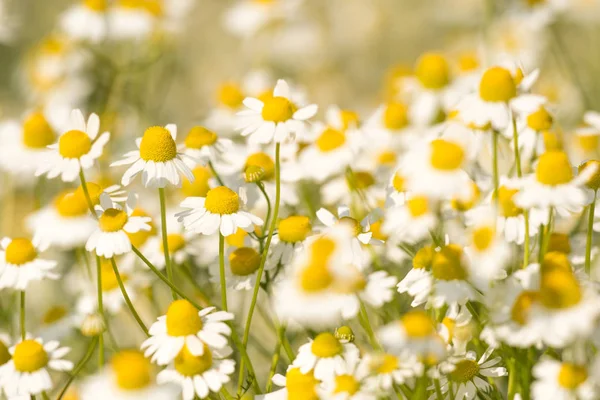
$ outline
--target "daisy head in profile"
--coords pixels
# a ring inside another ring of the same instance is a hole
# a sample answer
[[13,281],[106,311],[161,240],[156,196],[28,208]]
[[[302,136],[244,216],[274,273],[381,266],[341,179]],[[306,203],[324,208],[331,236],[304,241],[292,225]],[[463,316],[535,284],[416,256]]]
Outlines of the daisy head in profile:
[[246,203],[246,195],[244,190],[241,188],[239,194],[225,186],[218,186],[208,191],[205,197],[189,197],[182,202],[180,206],[188,210],[176,214],[184,225],[186,230],[190,230],[205,235],[210,235],[218,231],[224,236],[233,235],[239,227],[248,232],[254,231],[254,225],[263,225],[263,220],[256,216],[248,212],[241,210],[241,206]]
[[582,399],[591,399],[596,398],[598,394],[598,390],[593,378],[588,367],[585,363],[581,363],[556,360],[548,357],[543,357],[533,368],[533,375],[535,379],[532,385],[532,395],[536,398],[556,398],[569,399],[573,398]]
[[265,394],[264,399],[301,399],[305,398],[310,399],[319,399],[317,391],[319,388],[320,381],[315,378],[312,370],[302,374],[299,367],[289,366],[285,375],[277,374],[273,376],[272,381],[275,385],[281,387],[281,389]]
[[70,371],[73,367],[73,362],[61,359],[71,350],[66,347],[60,347],[59,341],[51,341],[44,343],[40,338],[34,339],[27,337],[10,348],[11,359],[0,367],[0,384],[9,398],[15,398],[19,396],[35,396],[52,389],[54,385],[49,370],[60,371]]
[[220,160],[225,152],[231,149],[232,143],[231,139],[221,138],[213,131],[203,126],[195,126],[190,129],[185,139],[183,146],[180,147],[183,153],[187,156],[184,160],[192,169],[197,164],[205,165],[208,162],[213,162]]
[[125,209],[120,205],[116,203],[104,192],[100,197],[100,204],[96,210],[98,218],[98,227],[89,238],[86,244],[86,251],[94,251],[99,256],[109,258],[131,251],[131,242],[128,234],[135,233],[142,230],[149,231],[151,228],[149,224],[151,217],[132,216],[137,200],[135,194],[130,194],[126,203]]
[[167,311],[166,315],[159,317],[149,330],[150,336],[142,345],[146,357],[152,356],[151,360],[159,365],[166,365],[177,357],[184,348],[193,356],[202,356],[208,347],[215,349],[224,349],[228,343],[228,337],[232,332],[226,322],[233,319],[233,314],[222,311],[215,311],[214,307],[197,310],[188,300],[180,299],[172,302]]
[[178,152],[175,140],[177,136],[177,127],[173,123],[165,126],[154,126],[147,129],[141,138],[135,139],[138,149],[125,153],[122,160],[112,163],[111,166],[131,165],[124,174],[121,182],[125,186],[129,185],[134,178],[141,173],[143,186],[150,188],[163,188],[170,184],[180,188],[182,183],[180,174],[184,174],[189,181],[194,181],[194,176],[191,170],[183,161],[184,154]]
[[0,289],[7,288],[18,290],[25,290],[30,282],[45,279],[58,279],[58,274],[53,271],[57,264],[57,261],[45,260],[39,257],[39,253],[47,248],[36,240],[32,241],[26,238],[16,238],[12,239],[4,237],[0,242]]
[[77,179],[80,171],[91,168],[96,160],[102,155],[103,149],[110,137],[109,132],[105,132],[98,136],[100,125],[100,120],[97,114],[92,113],[86,121],[81,111],[77,109],[71,112],[69,121],[68,130],[60,135],[57,143],[47,146],[54,151],[50,152],[43,165],[38,168],[36,172],[36,176],[46,175],[50,179],[60,176],[63,181],[67,182],[71,182]]
[[345,359],[359,359],[359,349],[352,343],[343,343],[333,334],[329,332],[321,332],[314,339],[303,345],[298,349],[298,354],[292,365],[299,368],[301,373],[305,374],[313,370],[315,378],[320,379],[331,378],[340,368]]
[[243,102],[248,109],[238,113],[240,120],[239,128],[242,136],[249,136],[249,141],[257,143],[283,142],[304,131],[306,121],[315,115],[318,109],[317,105],[313,104],[302,107],[294,100],[289,85],[283,80],[278,80],[272,95],[261,100],[248,96]]

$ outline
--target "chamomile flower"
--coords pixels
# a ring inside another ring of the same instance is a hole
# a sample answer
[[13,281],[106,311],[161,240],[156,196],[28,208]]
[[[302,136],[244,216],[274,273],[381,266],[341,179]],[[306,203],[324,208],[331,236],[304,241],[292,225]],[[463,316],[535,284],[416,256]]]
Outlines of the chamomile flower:
[[53,271],[57,264],[57,261],[46,260],[39,258],[38,253],[47,249],[36,240],[32,241],[26,238],[16,238],[12,239],[4,237],[0,242],[0,289],[6,288],[10,288],[24,291],[32,281],[37,281],[45,279],[57,279],[59,275]]
[[443,365],[439,367],[443,370],[448,370],[447,375],[441,377],[440,382],[442,393],[449,394],[450,384],[453,384],[455,392],[454,400],[465,399],[471,400],[476,398],[479,391],[487,392],[491,389],[491,385],[486,381],[486,378],[495,378],[508,375],[506,368],[498,366],[501,361],[500,357],[487,360],[495,348],[489,347],[479,360],[476,359],[476,353],[472,352],[468,352],[465,356],[451,358]]
[[[251,290],[256,283],[256,272],[260,266],[261,256],[253,247],[238,247],[229,250],[226,259],[225,275],[227,287],[236,290]],[[220,270],[218,264],[213,264],[208,268],[211,275],[211,281],[215,282],[219,282]],[[266,267],[275,266],[272,264]]]
[[368,380],[370,372],[367,361],[352,357],[348,357],[344,359],[344,363],[339,372],[337,372],[331,377],[324,379],[321,390],[321,397],[334,400],[376,400],[379,394],[376,388],[370,385]]
[[403,147],[413,136],[409,134],[409,124],[408,107],[402,102],[396,101],[393,101],[380,105],[376,110],[366,121],[362,129],[368,139],[387,141],[392,144],[392,149],[399,147]]
[[248,109],[237,114],[240,116],[240,128],[242,136],[250,136],[249,141],[257,143],[269,143],[273,141],[279,143],[283,142],[293,137],[295,134],[302,133],[305,128],[306,121],[314,116],[318,109],[317,105],[313,104],[303,107],[296,103],[290,94],[292,94],[288,85],[284,80],[278,80],[273,92],[273,96],[262,101],[256,98],[248,97],[244,100],[244,104]]
[[54,178],[60,175],[61,179],[66,182],[71,182],[78,178],[80,171],[91,168],[96,160],[102,155],[103,149],[110,137],[110,132],[105,132],[98,136],[100,125],[100,120],[97,114],[92,113],[86,122],[81,111],[77,109],[71,112],[67,131],[61,134],[57,143],[48,146],[52,151],[45,160],[43,165],[38,168],[36,172],[36,176],[46,175],[50,179]]
[[[544,96],[530,94],[521,96],[513,102],[513,111],[519,115],[517,122],[518,140],[521,160],[528,164],[527,161],[532,159],[535,155],[543,153],[543,143],[540,139],[540,135],[545,131],[549,131],[552,127],[554,118],[549,110],[548,100]],[[506,134],[512,137],[512,126]]]
[[299,368],[301,373],[306,374],[312,370],[315,377],[320,380],[345,372],[345,359],[358,359],[359,355],[359,350],[353,343],[341,343],[331,332],[322,332],[313,339],[300,347],[297,355],[292,365]]
[[55,129],[42,111],[33,111],[26,116],[21,122],[13,121],[9,121],[5,122],[0,125],[0,167],[9,173],[17,175],[21,178],[32,177],[37,169],[42,166],[46,157],[52,151],[46,147],[55,142],[56,138],[56,134]]
[[386,215],[382,226],[382,230],[385,234],[390,236],[391,240],[395,240],[406,243],[415,243],[429,236],[431,230],[434,229],[438,221],[436,213],[436,201],[425,196],[412,193],[405,196],[405,203],[392,206],[385,211]]
[[221,350],[211,349],[206,345],[201,355],[193,355],[186,345],[184,346],[174,359],[172,367],[168,367],[162,371],[157,376],[157,381],[160,385],[168,382],[179,384],[182,389],[183,400],[191,400],[196,396],[202,399],[206,398],[210,392],[219,392],[224,384],[230,381],[230,376],[235,370],[235,361],[225,358],[231,353],[231,349],[227,348]]
[[60,347],[59,341],[51,341],[43,343],[41,339],[34,339],[29,338],[20,341],[10,348],[11,360],[0,366],[0,387],[2,387],[8,397],[25,396],[35,396],[52,389],[54,385],[50,375],[49,370],[61,371],[70,371],[73,367],[73,362],[61,359],[71,350],[66,347]]
[[80,397],[84,400],[101,400],[109,398],[123,400],[136,400],[168,398],[175,398],[180,392],[179,388],[168,385],[156,385],[155,380],[155,373],[151,364],[139,350],[120,350],[111,357],[109,365],[95,374],[85,379],[80,386]]
[[222,311],[214,312],[214,307],[198,310],[187,300],[180,299],[172,302],[167,311],[166,315],[160,317],[149,329],[150,337],[144,341],[141,347],[145,352],[146,357],[152,356],[151,360],[160,365],[165,365],[178,357],[182,352],[194,357],[201,356],[206,352],[210,355],[209,349],[224,349],[228,343],[228,337],[231,333],[231,330],[225,321],[233,320],[233,314]]
[[205,197],[189,197],[182,202],[180,206],[188,210],[176,214],[183,223],[186,229],[198,233],[206,235],[211,235],[218,231],[224,236],[228,236],[234,234],[238,228],[242,229],[248,232],[252,232],[255,225],[263,226],[263,220],[256,216],[248,212],[241,210],[241,204],[246,204],[246,198],[245,191],[240,189],[239,195],[225,186],[219,186],[209,190]]
[[107,0],[82,0],[79,4],[75,4],[64,12],[60,17],[60,24],[62,29],[67,35],[76,40],[80,40],[89,41],[94,43],[98,43],[106,37],[108,30],[107,12],[108,4]]
[[189,167],[193,168],[196,163],[206,164],[208,162],[214,162],[222,158],[224,153],[230,150],[232,146],[232,140],[224,138],[219,138],[216,133],[202,126],[195,126],[191,128],[186,137],[184,143],[180,148],[181,152],[187,156],[184,160]]
[[279,221],[278,226],[277,233],[273,235],[269,259],[270,264],[277,264],[286,265],[290,263],[296,250],[303,247],[305,239],[312,233],[312,227],[310,219],[306,216],[292,215]]
[[131,165],[124,174],[122,178],[122,184],[127,187],[138,174],[142,173],[142,182],[145,187],[156,188],[163,188],[170,184],[181,188],[181,173],[190,181],[194,181],[194,177],[190,169],[183,161],[183,154],[178,152],[175,140],[177,136],[177,127],[173,124],[163,126],[154,126],[147,129],[141,138],[136,139],[137,150],[131,151],[125,154],[122,160],[112,163],[111,166]]
[[366,363],[370,371],[370,376],[366,378],[369,384],[384,391],[388,391],[392,389],[395,384],[404,384],[411,383],[415,377],[422,376],[424,369],[423,364],[419,362],[416,356],[406,354],[400,357],[390,353],[374,353],[365,355]]
[[318,391],[320,381],[315,378],[312,370],[305,373],[302,373],[299,367],[289,366],[285,376],[279,374],[275,374],[272,379],[273,383],[283,388],[264,395],[263,400],[284,400],[297,397],[310,396],[311,399],[318,399]]
[[533,383],[531,388],[533,399],[545,399],[550,398],[558,400],[570,400],[574,399],[589,400],[597,397],[597,389],[595,383],[589,375],[588,366],[579,364],[567,362],[562,362],[545,357],[540,360],[533,368],[533,375],[536,379]]
[[397,285],[397,289],[399,293],[406,293],[414,298],[411,304],[414,307],[425,303],[431,293],[433,281],[431,271],[431,267],[435,253],[435,249],[431,246],[425,246],[417,251],[412,261],[412,268]]

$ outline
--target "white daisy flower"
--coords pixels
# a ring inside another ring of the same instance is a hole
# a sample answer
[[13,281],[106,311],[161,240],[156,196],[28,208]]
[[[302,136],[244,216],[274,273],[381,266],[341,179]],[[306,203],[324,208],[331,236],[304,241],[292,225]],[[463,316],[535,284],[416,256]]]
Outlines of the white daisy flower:
[[231,348],[226,348],[220,351],[212,349],[205,345],[204,350],[201,355],[193,355],[185,345],[174,359],[172,367],[168,367],[157,375],[157,382],[160,384],[171,382],[181,385],[183,400],[192,400],[196,395],[201,399],[205,398],[212,392],[218,393],[225,384],[230,381],[230,376],[235,370],[235,361],[226,358],[231,352]]
[[573,363],[559,361],[544,357],[533,367],[533,375],[536,379],[533,383],[531,389],[533,399],[538,400],[544,399],[571,400],[577,399],[584,400],[589,400],[597,398],[597,389],[596,384],[589,376],[589,372],[587,366]]
[[[543,153],[543,140],[539,140],[542,132],[549,131],[553,125],[553,117],[548,110],[548,101],[544,96],[530,94],[523,95],[514,100],[512,107],[514,111],[519,117],[516,122],[518,135],[518,142],[520,150],[520,156],[523,164],[529,165],[529,161],[537,155]],[[505,135],[511,138],[511,142],[514,141],[513,134],[513,127],[511,126],[506,129]]]
[[436,227],[438,220],[436,213],[436,206],[437,202],[423,195],[411,194],[406,194],[404,202],[387,209],[384,221],[382,225],[382,230],[385,234],[390,236],[390,240],[405,243],[415,243],[429,236],[431,231]]
[[323,398],[334,400],[375,400],[379,398],[380,393],[378,393],[377,388],[370,385],[368,379],[371,372],[367,360],[361,360],[358,355],[347,355],[344,359],[344,363],[338,371],[332,376],[324,379],[320,392]]
[[205,164],[208,162],[214,162],[222,158],[225,152],[229,152],[232,147],[232,140],[224,138],[219,138],[216,133],[202,126],[195,126],[190,129],[184,141],[184,145],[180,146],[180,151],[187,156],[184,161],[191,169],[198,163]]
[[[238,247],[234,249],[230,248],[227,252],[225,270],[226,284],[227,288],[231,288],[235,290],[251,290],[256,283],[256,272],[260,266],[261,256],[253,247]],[[211,281],[215,283],[220,283],[220,269],[218,264],[215,263],[209,266],[209,270]],[[272,264],[267,266],[266,271],[275,266]]]
[[133,211],[137,200],[135,195],[131,193],[127,199],[125,211],[121,205],[116,203],[104,192],[100,197],[100,205],[95,209],[98,217],[98,227],[89,238],[85,246],[87,251],[95,251],[96,255],[103,257],[110,258],[116,255],[128,253],[131,249],[131,241],[126,233],[135,233],[141,230],[149,231],[152,228],[147,224],[152,220],[148,217],[142,217],[132,216]]
[[249,141],[257,143],[269,143],[273,141],[278,143],[283,142],[291,138],[296,134],[301,133],[305,128],[306,121],[315,115],[318,109],[317,105],[313,104],[300,108],[291,97],[291,92],[287,83],[283,80],[278,80],[273,92],[273,96],[262,101],[256,98],[248,97],[244,100],[244,105],[250,110],[244,110],[237,114],[240,116],[240,128],[242,136],[250,136]]
[[279,221],[277,231],[273,236],[270,249],[269,262],[270,265],[278,265],[276,264],[286,265],[290,263],[296,250],[303,247],[305,239],[312,233],[312,227],[309,217],[297,215],[292,215]]
[[111,166],[131,165],[124,174],[122,178],[122,185],[127,186],[138,174],[142,173],[142,182],[145,187],[154,188],[163,188],[170,184],[181,188],[181,180],[180,173],[186,176],[189,181],[193,181],[194,177],[190,169],[183,160],[183,154],[178,152],[175,140],[177,136],[177,127],[173,123],[164,127],[154,126],[146,129],[142,138],[135,139],[138,149],[124,154],[124,159],[111,164]]
[[44,164],[37,169],[36,176],[46,175],[50,179],[54,178],[60,175],[62,180],[66,182],[71,182],[77,179],[81,170],[85,170],[91,168],[96,160],[102,155],[103,148],[110,138],[110,132],[105,132],[98,136],[100,125],[100,120],[97,114],[92,113],[86,122],[81,111],[75,108],[71,113],[67,131],[60,135],[57,143],[48,146],[52,151],[45,160]]
[[467,346],[473,338],[474,329],[471,323],[473,317],[466,307],[455,305],[449,307],[441,323],[438,325],[439,333],[448,345],[448,352],[457,355],[466,353]]
[[397,384],[409,384],[413,382],[415,377],[422,376],[424,369],[423,365],[415,355],[404,355],[400,357],[390,353],[377,353],[373,354],[366,354],[365,359],[368,367],[371,373],[367,380],[372,385],[384,391],[389,391]]
[[106,36],[108,31],[107,10],[108,5],[106,0],[83,0],[78,4],[73,5],[62,14],[59,22],[62,29],[68,36],[76,40],[82,40],[97,43],[103,40]]
[[256,400],[286,400],[295,396],[302,398],[305,396],[311,396],[315,399],[319,397],[317,392],[320,382],[315,378],[312,370],[305,373],[301,372],[300,368],[296,367],[290,365],[287,370],[286,375],[276,374],[272,377],[272,382],[276,385],[283,388],[270,393],[267,393],[263,396],[256,396]]
[[367,140],[385,141],[391,144],[392,149],[399,147],[405,147],[414,137],[409,127],[408,107],[404,103],[396,101],[393,101],[380,105],[373,114],[367,120],[361,130],[365,133]]
[[120,350],[111,357],[109,365],[95,374],[88,377],[79,385],[79,395],[82,399],[89,400],[120,399],[119,400],[174,399],[180,394],[180,389],[171,385],[156,385],[155,380],[155,374],[151,364],[139,350]]
[[406,293],[414,298],[411,304],[413,308],[426,302],[432,290],[433,280],[431,269],[433,258],[436,250],[431,246],[425,246],[418,250],[413,259],[412,264],[412,268],[397,285],[397,289],[399,293]]
[[263,226],[263,220],[256,216],[248,212],[240,210],[240,205],[246,203],[246,195],[244,190],[240,188],[239,195],[230,189],[224,186],[218,186],[208,191],[206,197],[188,197],[180,205],[188,210],[176,214],[187,230],[206,235],[211,235],[218,231],[224,236],[228,236],[234,234],[238,228],[242,229],[248,232],[254,231],[254,225]]
[[17,343],[9,349],[12,356],[11,360],[0,367],[0,387],[2,387],[9,398],[15,396],[35,396],[52,389],[54,385],[50,376],[49,370],[62,371],[70,371],[73,367],[73,362],[61,359],[71,350],[66,347],[60,347],[59,341],[50,341],[44,344],[41,339],[32,339],[28,338]]
[[168,309],[166,315],[159,317],[155,323],[149,328],[150,337],[143,342],[141,347],[145,352],[146,357],[152,356],[151,360],[159,365],[165,365],[175,359],[182,351],[192,356],[201,356],[209,349],[224,349],[228,343],[228,337],[231,333],[231,329],[225,321],[233,320],[233,314],[222,311],[212,312],[216,309],[212,307],[198,310],[186,300],[180,299],[172,302]]
[[353,343],[341,343],[331,332],[324,332],[319,334],[312,340],[300,347],[292,365],[299,368],[301,373],[305,374],[313,370],[315,378],[321,380],[332,377],[337,374],[345,373],[345,359],[359,359],[359,350]]
[[30,282],[46,279],[56,279],[60,276],[53,271],[57,264],[56,261],[42,259],[38,258],[38,253],[43,251],[47,248],[41,245],[37,240],[32,241],[25,238],[16,238],[12,239],[5,237],[0,242],[0,289],[7,288],[24,291],[28,286]]

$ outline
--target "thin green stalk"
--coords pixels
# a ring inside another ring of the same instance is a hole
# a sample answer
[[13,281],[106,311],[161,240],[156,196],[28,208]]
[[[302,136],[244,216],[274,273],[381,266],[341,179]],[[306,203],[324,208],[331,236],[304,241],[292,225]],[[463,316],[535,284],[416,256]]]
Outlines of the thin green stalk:
[[589,212],[587,232],[586,248],[585,259],[585,271],[589,276],[591,269],[591,252],[593,233],[594,217],[595,211],[595,207],[597,196],[597,190],[594,190],[593,200],[589,207]]
[[43,400],[49,400],[48,393],[47,395],[46,391],[42,391],[41,394]]
[[128,295],[119,272],[115,261],[114,257],[110,259],[113,270],[119,286],[125,301],[130,311],[134,317],[136,321],[146,336],[150,336],[147,328],[141,319],[139,315],[135,309]]
[[[515,159],[516,170],[518,178],[522,178],[522,169],[520,156],[520,152],[518,140],[518,135],[516,119],[513,111],[511,114],[513,134],[513,147],[514,151]],[[529,213],[527,210],[523,212],[525,226],[524,249],[523,269],[529,264]]]
[[220,278],[221,294],[221,298],[222,310],[228,311],[227,298],[227,292],[225,272],[224,257],[224,237],[219,231],[219,264]]
[[[166,207],[165,192],[164,188],[159,188],[160,207],[161,221],[161,231],[164,257],[165,261],[165,267],[167,274],[168,279],[172,284],[173,280],[173,274],[170,256],[169,254],[168,239],[167,225],[166,214]],[[175,291],[171,289],[173,300],[177,300],[177,295]]]
[[295,359],[295,355],[290,343],[286,335],[283,336],[283,341],[282,345],[290,363]]
[[92,202],[89,193],[86,180],[85,175],[82,168],[80,168],[79,176],[80,178],[82,189],[84,193],[84,197],[86,198],[86,201],[91,212],[93,217],[96,219],[98,218],[95,212],[93,203]]
[[543,260],[544,256],[547,251],[548,246],[550,241],[550,237],[552,232],[552,227],[554,219],[554,207],[550,207],[549,209],[548,216],[548,222],[544,236],[542,246],[540,249],[539,258],[539,260],[540,264]]
[[280,326],[277,330],[277,340],[274,351],[273,355],[265,392],[270,393],[272,386],[272,378],[275,374],[280,357],[280,351],[282,346],[282,342],[283,342],[282,338],[285,333],[285,326]]
[[[102,278],[102,271],[100,257],[96,255],[97,275],[97,300],[98,312],[101,317],[103,322],[106,327],[107,323],[104,312],[103,303]],[[104,342],[103,331],[99,334],[98,363],[100,369],[104,364]]]
[[71,384],[79,373],[85,366],[93,354],[95,349],[98,338],[93,338],[91,342],[85,355],[75,367],[69,377],[65,385],[58,396],[56,400],[61,400],[67,391]]
[[508,394],[507,399],[509,400],[513,400],[515,396],[517,389],[516,368],[515,361],[513,360],[509,360],[509,364],[508,387]]
[[437,399],[440,400],[444,400],[444,398],[442,393],[440,384],[438,379],[434,379],[434,385]]
[[361,325],[366,332],[368,336],[370,342],[374,349],[381,350],[381,347],[378,342],[375,336],[374,331],[371,325],[366,308],[362,300],[358,299],[360,307],[359,316],[359,321]]
[[494,189],[493,198],[495,202],[496,208],[499,204],[499,199],[498,195],[499,181],[498,158],[498,138],[499,134],[496,130],[492,130],[492,142],[493,164],[493,179]]
[[20,292],[20,325],[21,339],[25,341],[26,335],[25,314],[25,291],[23,290],[21,291]]
[[270,199],[267,193],[266,192],[264,185],[262,182],[257,182],[257,185],[259,189],[262,193],[267,203],[267,212],[266,217],[264,223],[266,227],[269,224],[270,216],[272,208]]
[[213,174],[217,180],[220,186],[225,186],[224,182],[221,178],[220,176],[215,169],[211,161],[210,162],[209,160],[208,165]]

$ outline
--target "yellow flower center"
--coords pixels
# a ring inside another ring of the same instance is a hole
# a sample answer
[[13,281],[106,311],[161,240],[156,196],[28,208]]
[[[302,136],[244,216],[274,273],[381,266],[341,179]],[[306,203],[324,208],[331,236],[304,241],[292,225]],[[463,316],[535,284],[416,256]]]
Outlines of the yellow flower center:
[[347,393],[352,396],[360,390],[360,384],[352,375],[346,374],[342,374],[344,375],[339,375],[335,377],[335,386],[334,393]]
[[45,367],[49,360],[48,354],[40,343],[34,340],[24,340],[16,345],[13,356],[14,365],[16,370],[23,373],[29,373],[37,371]]
[[454,197],[451,202],[452,207],[456,210],[461,211],[465,211],[471,209],[476,203],[479,200],[481,193],[479,188],[475,182],[471,182],[471,188],[472,188],[470,196],[464,198],[458,197]]
[[515,300],[511,309],[511,319],[515,322],[521,325],[525,325],[528,321],[529,313],[532,307],[535,303],[540,301],[540,296],[538,292],[532,291],[524,291],[519,294]]
[[387,374],[391,373],[397,369],[399,365],[399,361],[397,357],[391,354],[386,353],[375,359],[375,364],[373,369],[379,374]]
[[567,270],[560,268],[553,268],[549,270],[542,269],[540,288],[541,303],[547,308],[558,310],[572,307],[576,305],[581,301],[582,295],[581,288],[579,283],[571,270]]
[[453,171],[460,168],[463,163],[465,154],[463,148],[456,143],[442,139],[435,139],[430,143],[431,149],[430,164],[436,169],[442,171]]
[[553,251],[545,254],[543,260],[541,264],[541,269],[542,273],[554,270],[555,269],[562,270],[567,272],[571,272],[571,265],[569,260],[566,254],[562,252]]
[[[118,288],[119,286],[117,278],[111,263],[110,259],[101,258],[101,287],[103,292],[109,292]],[[128,275],[121,272],[120,275],[123,282],[125,282],[129,279]]]
[[70,130],[59,137],[59,152],[62,157],[67,158],[79,158],[90,151],[92,144],[90,137],[85,132],[78,130]]
[[448,317],[444,317],[442,321],[442,323],[446,328],[448,331],[448,343],[452,342],[454,336],[454,332],[456,328],[456,320],[453,319]]
[[183,299],[172,301],[166,313],[166,318],[167,334],[170,336],[185,336],[197,334],[202,328],[203,324],[197,309],[188,301]]
[[99,225],[101,230],[105,232],[116,232],[122,230],[128,221],[128,217],[126,213],[122,210],[117,209],[113,208],[108,208],[99,218]]
[[216,142],[218,138],[217,134],[210,130],[204,127],[200,126],[196,126],[191,128],[184,142],[186,147],[192,149],[199,149],[204,146],[208,146],[212,145]]
[[346,138],[344,133],[331,127],[327,127],[316,140],[315,143],[318,149],[322,152],[329,152],[339,148],[346,142]]
[[596,135],[577,135],[576,137],[579,145],[584,151],[590,152],[598,150],[600,136]]
[[417,218],[422,216],[426,214],[429,210],[428,203],[429,203],[427,197],[423,196],[416,196],[407,200],[406,204],[410,213],[412,217]]
[[477,362],[469,359],[465,359],[460,361],[455,364],[455,368],[449,375],[450,379],[455,382],[462,383],[468,382],[474,378],[479,372],[480,368]]
[[479,61],[476,55],[476,54],[471,53],[469,54],[464,54],[459,57],[459,69],[463,72],[467,72],[472,71],[478,68],[479,66]]
[[375,184],[375,180],[374,176],[370,173],[365,171],[357,171],[346,175],[348,184],[350,189],[357,190],[364,190],[370,187]]
[[586,170],[586,174],[593,169],[594,172],[588,180],[586,184],[588,187],[594,190],[598,190],[600,187],[600,161],[596,160],[588,160],[580,165],[578,168],[579,175],[588,168],[591,170],[587,171]]
[[305,216],[291,216],[280,221],[278,225],[278,233],[280,241],[291,243],[303,242],[310,233],[312,228],[311,223],[309,218]]
[[571,250],[570,240],[568,234],[560,233],[556,233],[554,232],[550,235],[547,252],[559,252],[565,254],[570,254]]
[[205,201],[205,209],[214,214],[233,214],[237,212],[240,207],[239,195],[225,186],[218,186],[208,191]]
[[8,362],[11,358],[11,356],[7,346],[1,339],[0,341],[0,366],[3,365]]
[[355,236],[359,235],[362,231],[362,227],[359,221],[351,217],[346,216],[339,219],[338,223],[341,225],[348,227]]
[[247,232],[242,229],[237,229],[235,233],[226,237],[225,239],[226,243],[230,246],[237,247],[243,247],[244,245],[245,238],[248,236]]
[[331,333],[327,332],[323,332],[318,335],[314,340],[311,345],[311,350],[314,355],[321,358],[328,358],[336,356],[341,354],[343,350],[343,346],[335,336]]
[[418,250],[413,259],[412,264],[413,268],[418,269],[422,269],[429,270],[431,267],[435,253],[433,246],[425,246]]
[[261,258],[258,252],[252,248],[246,247],[239,247],[232,252],[229,256],[230,269],[233,275],[246,276],[255,272],[259,267]]
[[199,166],[192,170],[195,180],[191,182],[187,180],[183,180],[182,185],[182,191],[185,196],[190,197],[206,197],[207,194],[210,188],[209,185],[209,180],[212,176],[212,173],[209,167]]
[[383,124],[387,129],[392,130],[400,130],[408,125],[408,110],[406,106],[402,103],[398,102],[391,102],[386,105],[383,115]]
[[416,310],[408,312],[401,317],[401,324],[407,336],[414,339],[420,339],[428,337],[435,333],[435,329],[432,320],[426,313],[420,310]]
[[538,131],[543,131],[551,129],[553,122],[553,118],[543,106],[538,109],[538,110],[531,114],[527,116],[527,126],[533,130]]
[[383,220],[381,219],[372,223],[371,224],[370,228],[372,235],[372,237],[379,240],[385,241],[389,238],[388,237],[382,230]]
[[202,356],[193,356],[185,345],[176,357],[174,361],[175,369],[184,376],[189,377],[200,375],[207,371],[211,368],[213,361],[212,354],[208,346],[204,345],[204,351]]
[[340,115],[342,122],[342,130],[346,130],[350,127],[358,126],[358,125],[360,121],[359,116],[356,112],[349,110],[340,110]]
[[329,271],[326,264],[312,263],[301,272],[300,280],[300,284],[303,290],[310,293],[322,291],[330,286],[333,281],[333,277]]
[[42,318],[42,324],[49,325],[61,320],[61,319],[67,315],[67,309],[63,306],[53,306],[46,311]]
[[288,393],[287,400],[315,400],[319,399],[315,389],[319,381],[314,378],[312,371],[305,374],[301,373],[299,368],[292,368],[286,372],[286,388]]
[[[186,245],[186,241],[182,234],[167,234],[167,244],[169,252],[172,255],[177,252],[183,249]],[[163,254],[164,252],[164,246],[161,241],[160,249]]]
[[232,109],[236,109],[240,107],[244,99],[244,95],[238,85],[234,83],[229,82],[221,85],[218,89],[218,101],[222,104]]
[[415,74],[420,83],[426,88],[435,90],[443,88],[450,82],[450,73],[448,64],[445,58],[441,54],[435,53],[425,53],[418,59],[415,70]]
[[500,206],[500,212],[503,217],[515,217],[523,213],[523,210],[515,204],[513,199],[515,194],[517,194],[519,190],[506,187],[507,186],[500,186],[498,190],[498,198]]
[[246,170],[250,167],[259,167],[262,171],[262,180],[270,180],[274,178],[275,165],[273,159],[267,154],[263,152],[258,152],[253,154],[252,154],[247,158],[244,169]]
[[162,15],[162,7],[158,0],[119,0],[118,3],[119,7],[134,9],[141,9],[146,11],[155,16],[159,16]]
[[144,161],[165,162],[174,159],[177,155],[177,151],[176,144],[172,137],[170,132],[164,127],[158,126],[154,126],[149,128],[145,131],[140,144],[140,156]]
[[536,170],[536,175],[537,181],[543,184],[552,186],[569,183],[573,178],[573,171],[566,152],[553,150],[555,151],[548,151],[540,156]]
[[404,192],[406,189],[405,184],[406,186],[406,181],[404,177],[398,172],[396,172],[393,177],[392,184],[394,188],[397,192]]
[[34,260],[37,256],[37,252],[35,248],[30,240],[25,238],[14,238],[11,242],[7,247],[5,251],[5,259],[7,263],[18,266],[28,263]]
[[[152,221],[148,223],[151,229],[148,231],[141,230],[137,232],[133,233],[126,233],[130,240],[133,246],[139,248],[146,243],[147,239],[155,234],[156,234],[156,228]],[[150,215],[141,208],[135,208],[130,216],[150,217]],[[185,180],[184,183],[185,186]]]
[[275,96],[265,101],[262,111],[262,116],[263,120],[277,123],[284,122],[292,118],[295,111],[294,105],[285,97]]
[[54,142],[56,136],[54,131],[46,119],[43,113],[39,112],[34,112],[25,119],[23,123],[23,142],[26,147],[37,149],[45,148]]
[[377,163],[381,165],[385,165],[390,166],[396,164],[397,158],[397,154],[393,151],[381,151],[377,157]]
[[432,264],[432,271],[433,275],[436,279],[448,281],[453,280],[464,280],[468,278],[468,274],[467,271],[462,264],[462,249],[459,245],[453,244],[449,244],[436,253],[434,256]]
[[481,99],[487,102],[507,102],[516,96],[516,84],[511,74],[507,69],[500,67],[492,67],[484,73],[480,81],[479,92]]
[[586,381],[588,376],[587,370],[585,366],[568,363],[563,363],[561,366],[558,377],[558,381],[561,386],[569,390],[573,390],[577,389],[580,385]]
[[491,245],[495,236],[495,231],[493,227],[483,226],[476,229],[472,232],[472,236],[473,244],[476,249],[481,252],[486,251]]
[[152,382],[152,367],[150,362],[140,351],[134,350],[123,350],[115,354],[111,360],[112,371],[114,372],[117,384],[121,389],[128,390],[138,390],[146,387]]
[[71,192],[67,191],[60,194],[56,197],[54,201],[54,205],[58,213],[63,217],[77,217],[82,216],[88,214],[89,208],[85,199],[83,196],[77,194],[77,192]]
[[107,1],[108,0],[83,0],[83,2],[84,6],[91,10],[99,12],[102,12],[106,10],[108,6]]
[[[95,183],[91,182],[87,182],[88,194],[93,205],[99,204],[99,200],[101,193],[102,195],[103,190],[101,186]],[[75,194],[82,197],[86,202],[87,206],[87,201],[85,198],[85,193],[81,185],[75,190]]]

